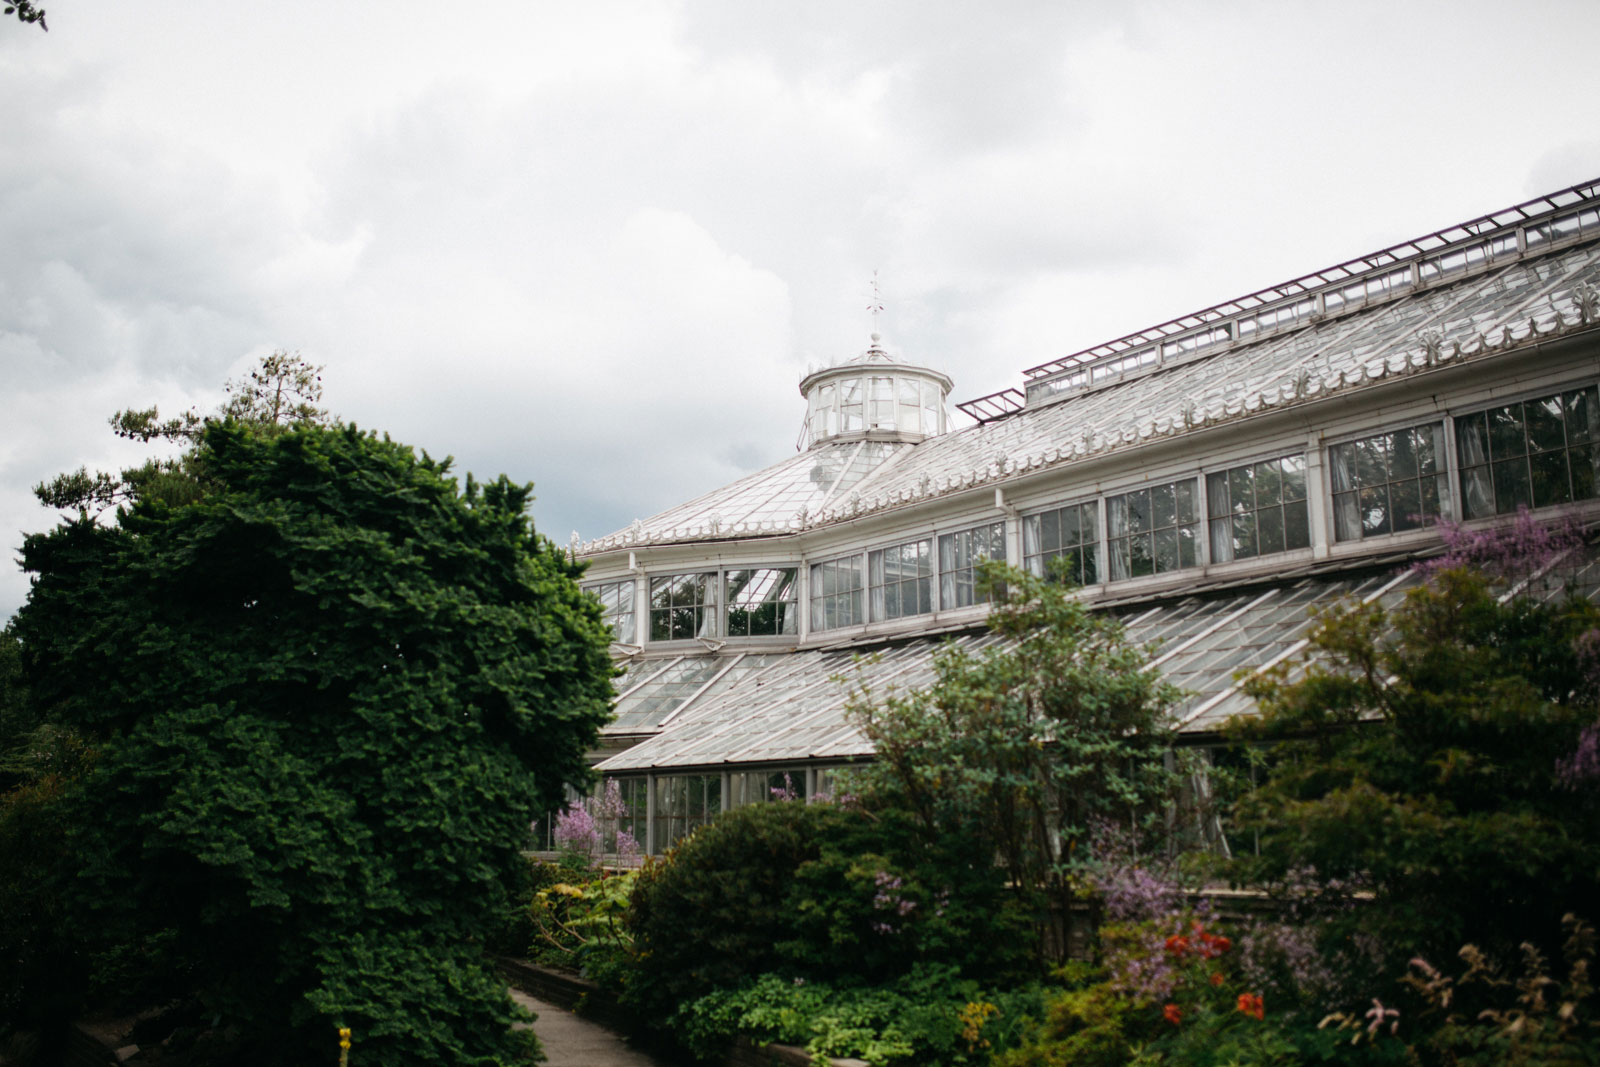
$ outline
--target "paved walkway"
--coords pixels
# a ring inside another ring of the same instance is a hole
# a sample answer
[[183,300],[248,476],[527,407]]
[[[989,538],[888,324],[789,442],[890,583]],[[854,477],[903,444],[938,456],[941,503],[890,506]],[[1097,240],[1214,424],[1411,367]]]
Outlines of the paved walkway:
[[669,1065],[631,1047],[619,1036],[611,1031],[556,1006],[529,996],[513,988],[510,995],[521,1005],[535,1012],[539,1016],[532,1027],[543,1045],[547,1058],[547,1067],[669,1067]]

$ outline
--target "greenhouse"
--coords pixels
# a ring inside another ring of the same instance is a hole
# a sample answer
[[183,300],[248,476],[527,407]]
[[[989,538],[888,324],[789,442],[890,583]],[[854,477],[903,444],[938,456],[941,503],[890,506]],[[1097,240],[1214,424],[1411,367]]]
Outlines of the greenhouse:
[[[618,702],[596,763],[618,785],[636,838],[655,853],[719,812],[748,802],[828,792],[834,770],[873,754],[844,716],[852,685],[879,693],[928,683],[934,651],[949,640],[977,649],[992,641],[976,564],[998,558],[1040,573],[1060,558],[1090,605],[1116,614],[1185,697],[1176,714],[1185,739],[1204,745],[1230,715],[1251,710],[1239,680],[1300,652],[1315,608],[1351,598],[1394,603],[1415,580],[1407,565],[1439,549],[1435,519],[1492,525],[1520,512],[1600,521],[1600,181],[1562,190],[1022,371],[1022,387],[958,404],[951,414],[949,377],[894,354],[875,333],[863,353],[805,375],[796,456],[575,549],[614,630]],[[1567,568],[1591,597],[1598,587],[1593,561]]]

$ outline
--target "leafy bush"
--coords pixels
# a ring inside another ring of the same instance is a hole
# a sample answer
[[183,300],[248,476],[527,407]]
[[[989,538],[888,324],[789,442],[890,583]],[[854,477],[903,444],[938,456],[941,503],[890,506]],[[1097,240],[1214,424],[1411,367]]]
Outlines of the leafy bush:
[[1014,1043],[1027,1018],[1040,1009],[1037,986],[997,993],[981,991],[977,982],[957,979],[954,968],[920,965],[887,986],[843,986],[769,974],[734,989],[720,989],[689,1003],[673,1019],[692,1051],[711,1058],[738,1035],[757,1043],[781,1043],[802,1046],[815,1057],[857,1057],[875,1065],[906,1062],[929,1066],[987,1064],[994,1052]]
[[[572,969],[614,991],[621,991],[634,962],[633,939],[624,920],[638,875],[637,870],[615,875],[596,870],[579,877],[551,882],[535,892],[528,910],[532,935],[528,949],[529,955],[542,963]],[[558,874],[562,868],[551,866],[547,869]]]
[[918,963],[943,962],[964,975],[992,981],[1024,971],[1032,953],[1019,915],[989,854],[969,840],[926,840],[911,817],[895,811],[872,812],[853,806],[786,802],[752,805],[726,814],[641,871],[628,920],[636,939],[638,964],[627,996],[650,1014],[665,1018],[679,1005],[718,989],[733,989],[766,973],[809,981],[886,982],[908,973]]
[[1447,568],[1390,612],[1373,603],[1332,613],[1313,632],[1307,661],[1273,670],[1246,685],[1261,707],[1261,719],[1236,725],[1237,736],[1270,743],[1267,780],[1237,806],[1240,829],[1259,834],[1262,855],[1242,860],[1235,876],[1247,884],[1274,883],[1310,872],[1332,906],[1363,893],[1359,906],[1327,909],[1328,943],[1365,944],[1368,978],[1395,973],[1411,956],[1444,954],[1470,938],[1488,938],[1487,948],[1500,953],[1527,939],[1551,951],[1561,938],[1550,917],[1589,906],[1600,894],[1594,859],[1600,852],[1600,790],[1579,772],[1585,735],[1600,711],[1600,691],[1588,678],[1584,643],[1600,624],[1600,608],[1578,597],[1545,604],[1526,595],[1503,600],[1483,573]]
[[1390,1051],[1402,1045],[1413,1063],[1454,1067],[1495,1067],[1517,1065],[1562,1067],[1600,1063],[1600,1021],[1591,971],[1596,951],[1594,928],[1570,913],[1562,920],[1566,935],[1562,950],[1567,973],[1564,982],[1551,976],[1544,956],[1533,944],[1522,944],[1520,973],[1513,974],[1473,944],[1462,947],[1458,955],[1467,967],[1459,977],[1451,977],[1421,958],[1413,959],[1402,982],[1420,1000],[1420,1009],[1406,1014],[1373,998],[1370,1008],[1331,1015],[1324,1021],[1357,1047],[1366,1044]]
[[[1127,643],[1120,622],[1105,612],[1093,612],[1063,584],[990,562],[981,571],[989,590],[1002,592],[989,617],[989,628],[1004,639],[974,654],[952,643],[935,654],[935,684],[903,694],[855,693],[849,715],[874,746],[875,760],[858,773],[855,786],[868,801],[910,812],[928,837],[962,837],[984,843],[1022,892],[1047,896],[1061,916],[1076,897],[1079,880],[1093,857],[1092,838],[1097,825],[1110,820],[1137,828],[1145,836],[1166,835],[1165,813],[1181,781],[1171,749],[1172,727],[1166,713],[1179,694],[1149,665],[1149,651]],[[1044,938],[1064,950],[1064,937]]]
[[109,529],[84,518],[25,541],[24,564],[37,578],[18,620],[36,700],[93,741],[98,755],[80,784],[68,838],[81,871],[69,894],[83,917],[124,947],[159,938],[174,950],[148,958],[137,979],[184,983],[221,1032],[255,1044],[261,1058],[302,1064],[327,1055],[338,1027],[350,1027],[362,1062],[489,1065],[520,1061],[533,1041],[509,1028],[519,1015],[483,954],[521,861],[515,846],[533,815],[591,776],[582,757],[608,713],[610,662],[598,606],[576,588],[577,565],[534,532],[524,512],[530,489],[505,481],[460,487],[441,463],[351,427],[260,434],[227,422],[201,430],[205,493],[183,507],[142,498]]

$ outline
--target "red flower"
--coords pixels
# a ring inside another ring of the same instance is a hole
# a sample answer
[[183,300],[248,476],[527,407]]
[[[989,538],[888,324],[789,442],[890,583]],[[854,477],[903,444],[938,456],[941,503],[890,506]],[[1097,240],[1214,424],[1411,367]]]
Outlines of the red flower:
[[1163,1017],[1165,1021],[1175,1026],[1181,1025],[1183,1011],[1176,1003],[1167,1003],[1163,1009]]
[[1227,953],[1231,948],[1231,942],[1229,938],[1225,936],[1219,936],[1215,938],[1213,943],[1216,949],[1218,955]]
[[1210,976],[1210,983],[1215,987],[1220,987],[1224,981],[1224,975],[1220,972],[1213,972]]
[[1238,996],[1237,1005],[1237,1010],[1244,1014],[1253,1016],[1259,1020],[1264,1019],[1264,1006],[1263,997],[1259,994],[1244,993]]
[[1183,956],[1190,950],[1190,944],[1187,938],[1179,935],[1174,935],[1167,938],[1165,944],[1168,952],[1176,956]]

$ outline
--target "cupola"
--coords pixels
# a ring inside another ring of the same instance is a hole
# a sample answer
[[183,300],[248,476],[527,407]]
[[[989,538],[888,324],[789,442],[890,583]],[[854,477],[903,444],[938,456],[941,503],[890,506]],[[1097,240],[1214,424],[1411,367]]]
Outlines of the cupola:
[[869,349],[842,363],[807,373],[799,387],[808,404],[803,436],[811,447],[835,441],[864,440],[919,441],[944,432],[949,425],[945,405],[953,381],[942,372],[893,359],[881,344],[881,335],[873,332]]

